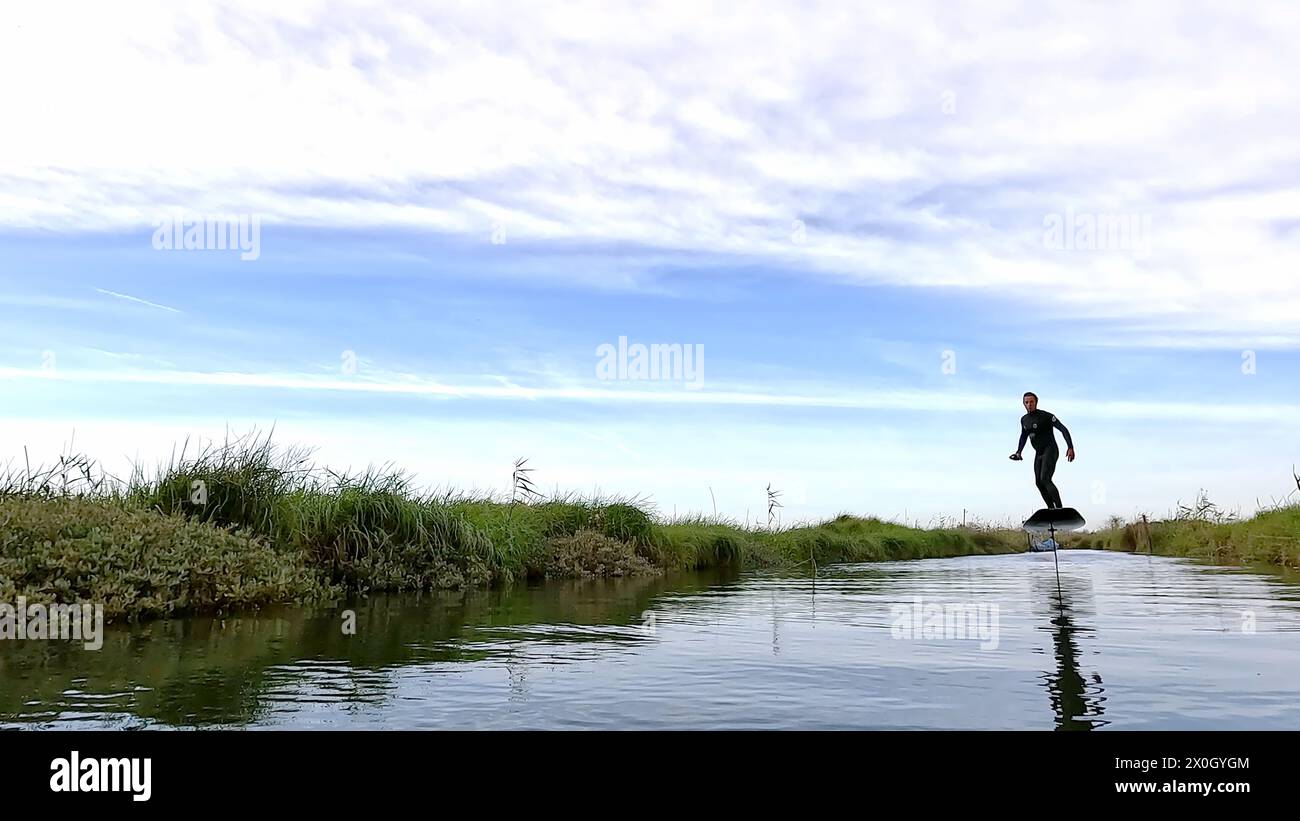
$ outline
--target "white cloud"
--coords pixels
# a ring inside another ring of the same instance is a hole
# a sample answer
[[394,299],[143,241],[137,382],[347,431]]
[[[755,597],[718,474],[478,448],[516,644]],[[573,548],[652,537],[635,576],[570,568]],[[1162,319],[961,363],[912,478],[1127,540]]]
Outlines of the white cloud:
[[[144,225],[170,209],[262,214],[269,230],[279,223],[418,227],[484,238],[502,221],[512,241],[562,239],[759,256],[794,272],[849,275],[865,282],[989,289],[1065,315],[1141,319],[1147,338],[1179,344],[1189,333],[1282,338],[1300,314],[1300,247],[1276,226],[1300,219],[1293,169],[1300,167],[1300,102],[1286,79],[1300,75],[1300,7],[1284,2],[1202,8],[1191,18],[1179,3],[997,6],[919,2],[893,7],[795,4],[701,16],[698,4],[636,4],[409,6],[239,0],[218,5],[43,3],[12,11],[0,34],[0,72],[23,81],[3,84],[0,103],[22,121],[0,132],[0,226],[71,231]],[[1150,215],[1152,252],[1146,259],[1116,251],[1052,251],[1041,242],[1043,217],[1065,209]],[[794,245],[789,226],[796,217],[807,222],[807,243]]]

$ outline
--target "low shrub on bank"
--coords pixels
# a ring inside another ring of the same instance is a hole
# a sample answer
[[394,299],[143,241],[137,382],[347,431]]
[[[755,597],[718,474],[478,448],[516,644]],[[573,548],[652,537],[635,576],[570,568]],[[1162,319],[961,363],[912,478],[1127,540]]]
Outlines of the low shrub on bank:
[[556,536],[548,540],[545,563],[541,573],[547,578],[589,578],[643,575],[662,571],[636,552],[635,547],[631,543],[610,537],[594,530],[580,530],[571,536]]
[[31,603],[71,603],[85,601],[103,604],[106,618],[164,616],[248,608],[327,596],[334,592],[311,567],[304,551],[280,550],[253,534],[225,530],[184,518],[92,499],[0,497],[0,601],[12,603],[22,594]]

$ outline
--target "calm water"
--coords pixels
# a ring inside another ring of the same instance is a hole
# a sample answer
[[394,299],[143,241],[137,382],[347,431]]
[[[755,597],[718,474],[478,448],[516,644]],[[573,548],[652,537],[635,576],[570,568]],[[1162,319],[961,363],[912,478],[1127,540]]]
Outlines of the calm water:
[[0,726],[49,727],[542,728],[948,728],[1120,729],[1225,728],[1300,728],[1300,587],[1295,580],[1143,556],[1073,550],[1060,556],[1060,595],[1050,553],[823,567],[817,579],[785,574],[687,575],[664,579],[554,584],[517,590],[376,597],[354,603],[356,635],[345,635],[339,610],[283,610],[252,617],[177,620],[108,631],[103,649],[93,653],[65,643],[5,641],[0,648]]

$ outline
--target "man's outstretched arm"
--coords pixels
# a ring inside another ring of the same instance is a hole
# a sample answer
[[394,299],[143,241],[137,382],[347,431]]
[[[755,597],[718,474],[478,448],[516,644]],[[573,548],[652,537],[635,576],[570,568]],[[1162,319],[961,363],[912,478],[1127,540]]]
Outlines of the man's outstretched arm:
[[1015,452],[1017,454],[1021,454],[1029,436],[1029,430],[1022,427],[1022,432],[1020,436],[1017,448]]

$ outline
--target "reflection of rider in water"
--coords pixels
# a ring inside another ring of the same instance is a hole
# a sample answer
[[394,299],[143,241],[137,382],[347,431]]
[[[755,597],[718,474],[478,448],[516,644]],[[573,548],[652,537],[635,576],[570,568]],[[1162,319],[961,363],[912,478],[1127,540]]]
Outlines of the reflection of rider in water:
[[1057,628],[1053,633],[1055,652],[1058,668],[1054,687],[1050,687],[1050,695],[1057,718],[1057,728],[1067,730],[1092,728],[1093,722],[1079,719],[1088,715],[1089,707],[1085,698],[1086,683],[1078,668],[1079,648],[1071,634],[1073,627],[1068,617],[1063,615],[1052,621]]
[[1017,450],[1009,457],[1013,460],[1020,460],[1026,440],[1030,441],[1036,453],[1034,464],[1035,481],[1048,509],[1063,507],[1059,491],[1051,480],[1060,454],[1052,429],[1060,429],[1067,443],[1067,460],[1072,462],[1075,456],[1070,433],[1055,416],[1037,407],[1038,397],[1033,392],[1026,392],[1022,399],[1027,412],[1021,419],[1022,430]]
[[[1063,592],[1058,600],[1054,590],[1052,597],[1057,607],[1057,615],[1051,620],[1054,651],[1057,667],[1054,675],[1048,674],[1046,678],[1049,696],[1056,719],[1056,730],[1086,730],[1109,723],[1097,719],[1102,715],[1101,698],[1089,698],[1088,682],[1079,669],[1081,651],[1073,635],[1076,628],[1071,617],[1072,613],[1069,602]],[[1097,684],[1101,683],[1100,676],[1094,674],[1093,681]]]

